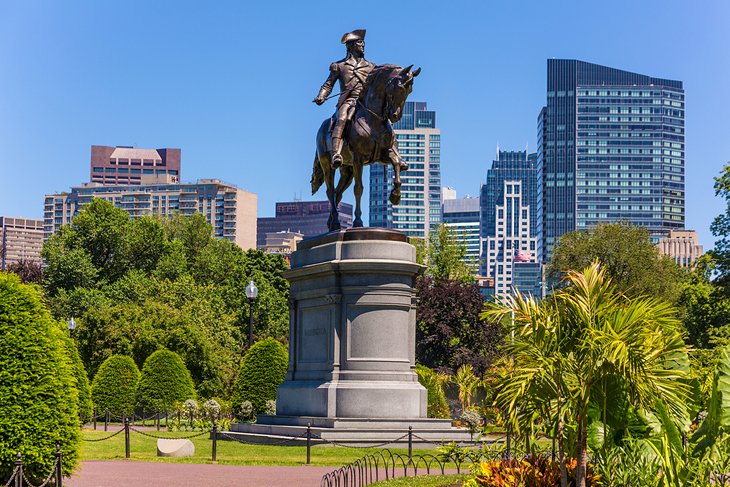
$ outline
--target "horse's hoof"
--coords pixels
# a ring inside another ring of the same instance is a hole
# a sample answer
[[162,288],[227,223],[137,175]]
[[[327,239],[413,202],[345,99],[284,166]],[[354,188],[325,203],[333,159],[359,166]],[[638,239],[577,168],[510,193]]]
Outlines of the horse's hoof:
[[353,223],[353,227],[357,228],[359,227],[363,227],[363,221],[360,219],[356,219]]
[[392,191],[389,198],[390,202],[394,205],[398,205],[400,203],[401,197],[399,190],[398,192]]

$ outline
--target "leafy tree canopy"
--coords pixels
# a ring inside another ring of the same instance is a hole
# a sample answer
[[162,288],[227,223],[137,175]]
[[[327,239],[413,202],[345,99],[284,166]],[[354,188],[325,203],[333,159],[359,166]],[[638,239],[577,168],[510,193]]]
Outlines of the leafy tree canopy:
[[426,276],[417,280],[416,287],[418,302],[416,313],[416,358],[417,362],[431,368],[445,369],[452,373],[463,365],[471,365],[480,376],[484,373],[499,353],[499,346],[505,331],[498,320],[481,320],[480,315],[484,302],[477,285],[448,280],[439,280]]
[[466,247],[460,243],[452,230],[447,225],[443,224],[429,234],[428,240],[418,239],[412,239],[411,243],[416,246],[418,263],[428,266],[424,274],[438,280],[450,280],[462,282],[473,282],[477,270],[465,260],[466,252]]
[[625,222],[602,223],[587,231],[579,230],[567,233],[560,237],[553,258],[548,265],[547,272],[548,277],[554,280],[560,279],[566,271],[584,269],[596,259],[600,261],[607,274],[618,289],[632,296],[646,295],[660,297],[670,302],[676,302],[683,274],[680,268],[668,257],[659,255],[658,250],[651,241],[648,230]]
[[236,361],[245,340],[251,307],[245,296],[245,286],[253,279],[260,291],[254,310],[255,337],[260,338],[270,336],[286,340],[288,328],[288,283],[280,274],[288,265],[282,256],[265,254],[256,250],[244,251],[231,242],[213,238],[212,228],[203,215],[175,216],[168,220],[145,217],[131,219],[128,213],[104,200],[95,199],[74,218],[71,224],[63,227],[46,242],[42,254],[47,264],[43,284],[53,313],[60,318],[76,317],[79,324],[77,338],[81,355],[88,371],[93,375],[104,360],[113,354],[130,355],[140,368],[151,353],[160,348],[166,348],[180,354],[201,394],[208,397],[229,395],[236,375]]

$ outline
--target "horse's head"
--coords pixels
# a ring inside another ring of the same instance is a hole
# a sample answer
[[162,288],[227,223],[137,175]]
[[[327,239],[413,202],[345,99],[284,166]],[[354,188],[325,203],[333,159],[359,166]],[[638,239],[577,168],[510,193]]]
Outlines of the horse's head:
[[384,116],[393,123],[397,122],[402,117],[403,109],[406,99],[412,90],[414,78],[419,75],[421,71],[420,67],[411,72],[412,65],[405,68],[397,68],[388,80],[386,86],[386,100]]

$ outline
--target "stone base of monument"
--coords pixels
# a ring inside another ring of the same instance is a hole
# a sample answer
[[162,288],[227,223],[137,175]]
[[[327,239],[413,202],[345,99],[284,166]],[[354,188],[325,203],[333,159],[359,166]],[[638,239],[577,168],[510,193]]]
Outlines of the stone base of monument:
[[387,418],[340,418],[268,416],[258,416],[258,423],[233,423],[227,435],[248,442],[266,444],[306,444],[307,425],[311,424],[310,431],[312,444],[332,444],[340,446],[355,446],[359,447],[376,446],[384,448],[406,448],[408,444],[409,426],[412,437],[412,445],[419,448],[432,448],[448,442],[465,442],[471,439],[469,432],[462,428],[453,428],[450,420],[424,418],[420,419],[402,420]]
[[416,301],[414,287],[415,279],[424,269],[416,262],[415,249],[402,232],[376,228],[354,228],[305,239],[291,255],[291,269],[283,273],[290,283],[290,317],[289,366],[285,382],[277,389],[276,416],[259,416],[256,424],[235,424],[231,432],[275,441],[304,434],[310,423],[312,436],[321,440],[346,444],[379,444],[407,436],[409,427],[413,427],[414,441],[432,442],[469,440],[466,430],[451,428],[450,420],[427,419],[427,391],[419,384],[415,370]]

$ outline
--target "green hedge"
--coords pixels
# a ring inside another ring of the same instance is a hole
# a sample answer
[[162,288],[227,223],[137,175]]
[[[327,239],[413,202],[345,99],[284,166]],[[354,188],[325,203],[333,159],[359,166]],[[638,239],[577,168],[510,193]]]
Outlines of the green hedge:
[[66,352],[73,366],[73,372],[76,383],[76,388],[78,392],[79,414],[84,421],[90,421],[93,415],[93,405],[91,397],[91,391],[87,373],[76,346],[73,340],[66,335],[65,330],[61,333],[64,338],[64,344]]
[[233,404],[236,409],[245,401],[251,401],[255,415],[265,412],[267,401],[276,399],[276,389],[284,381],[288,365],[288,355],[284,346],[273,338],[268,338],[254,344],[247,352],[243,359],[239,374],[234,386]]
[[54,322],[44,305],[36,288],[22,284],[16,275],[0,272],[0,485],[4,485],[13,470],[16,452],[22,452],[27,477],[36,483],[51,471],[55,458],[56,443],[60,444],[64,458],[63,466],[65,475],[69,475],[77,464],[80,433],[78,418],[78,394],[76,390],[72,363],[64,347],[64,338],[59,324]]
[[98,414],[103,414],[107,408],[111,414],[119,416],[123,414],[131,415],[134,410],[137,389],[140,376],[139,369],[131,357],[120,355],[113,355],[102,363],[92,382],[91,391],[93,404],[97,407]]
[[443,389],[437,386],[437,380],[436,373],[431,369],[422,365],[416,365],[415,371],[417,373],[420,384],[426,388],[428,395],[428,403],[427,410],[429,418],[450,418],[450,413]]
[[151,354],[144,363],[137,393],[137,405],[149,411],[171,411],[188,399],[195,398],[195,391],[191,375],[180,356],[176,353],[165,349],[161,349]]

